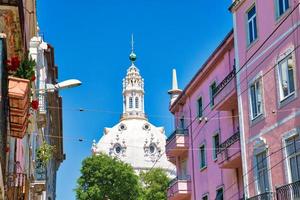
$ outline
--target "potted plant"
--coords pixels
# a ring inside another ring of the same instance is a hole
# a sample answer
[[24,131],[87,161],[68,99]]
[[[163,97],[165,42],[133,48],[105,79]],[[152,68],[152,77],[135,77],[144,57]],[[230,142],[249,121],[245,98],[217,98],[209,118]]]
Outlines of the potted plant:
[[10,112],[10,122],[11,136],[19,138],[23,138],[26,132],[28,123],[28,117],[30,105],[30,81],[35,79],[35,73],[34,69],[36,64],[34,60],[26,55],[21,59],[17,56],[11,57],[13,58],[8,59],[6,63],[9,76],[8,79],[9,83],[8,84],[8,92]]
[[42,167],[44,168],[46,167],[48,163],[51,159],[55,150],[55,147],[49,144],[45,141],[43,141],[43,142],[40,146],[36,151],[36,163]]

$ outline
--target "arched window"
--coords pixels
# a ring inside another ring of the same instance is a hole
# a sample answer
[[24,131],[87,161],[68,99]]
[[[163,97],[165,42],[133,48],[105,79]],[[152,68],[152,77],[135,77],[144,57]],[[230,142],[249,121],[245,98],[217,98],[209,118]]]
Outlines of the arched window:
[[133,98],[131,97],[129,97],[129,108],[133,108]]
[[139,108],[139,98],[137,96],[135,99],[135,108]]

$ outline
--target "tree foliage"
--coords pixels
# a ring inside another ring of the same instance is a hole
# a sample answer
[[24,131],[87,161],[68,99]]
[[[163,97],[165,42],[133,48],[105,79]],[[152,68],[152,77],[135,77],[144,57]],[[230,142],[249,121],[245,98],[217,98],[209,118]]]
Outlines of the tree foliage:
[[84,160],[81,170],[81,177],[77,180],[76,197],[79,200],[136,200],[140,199],[140,182],[138,177],[131,166],[120,161],[116,159],[104,154],[100,154],[100,155],[89,157]]
[[161,169],[157,168],[158,169],[153,169],[149,171],[145,172],[141,172],[140,177],[142,184],[143,184],[142,195],[141,199],[146,200],[167,200],[167,190],[169,181],[170,181],[165,171]]

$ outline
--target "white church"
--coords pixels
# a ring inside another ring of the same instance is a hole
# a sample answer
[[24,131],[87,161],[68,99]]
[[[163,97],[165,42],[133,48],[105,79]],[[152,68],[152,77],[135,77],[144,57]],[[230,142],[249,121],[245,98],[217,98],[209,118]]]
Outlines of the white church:
[[176,174],[176,167],[168,161],[165,153],[166,137],[164,128],[155,126],[149,122],[145,113],[144,100],[144,80],[141,76],[139,70],[135,65],[136,56],[133,50],[133,41],[132,43],[132,51],[130,55],[131,66],[128,68],[126,76],[123,80],[123,113],[119,122],[111,128],[104,128],[103,136],[97,144],[94,140],[92,147],[92,153],[97,155],[102,152],[114,157],[116,157],[125,162],[130,164],[134,169],[136,173],[154,168],[161,168],[165,170],[170,177],[174,177]]

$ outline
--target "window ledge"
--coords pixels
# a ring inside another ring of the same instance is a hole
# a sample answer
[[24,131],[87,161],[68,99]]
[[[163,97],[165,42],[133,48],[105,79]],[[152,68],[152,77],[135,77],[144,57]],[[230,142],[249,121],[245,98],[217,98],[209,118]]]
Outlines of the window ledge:
[[277,16],[276,14],[276,20],[275,24],[276,26],[280,25],[280,23],[291,11],[292,10],[290,6],[283,14],[279,16],[280,15]]
[[205,166],[201,168],[200,169],[201,172],[207,169],[207,166]]
[[260,114],[254,118],[252,120],[251,118],[250,127],[254,126],[265,118],[264,114],[262,113]]
[[290,94],[284,98],[285,99],[280,100],[279,105],[279,109],[285,106],[291,102],[296,99],[296,93],[294,92]]
[[254,45],[255,47],[255,45],[259,40],[258,36],[255,40],[250,43],[247,41],[247,45],[246,52],[250,51],[250,50]]

